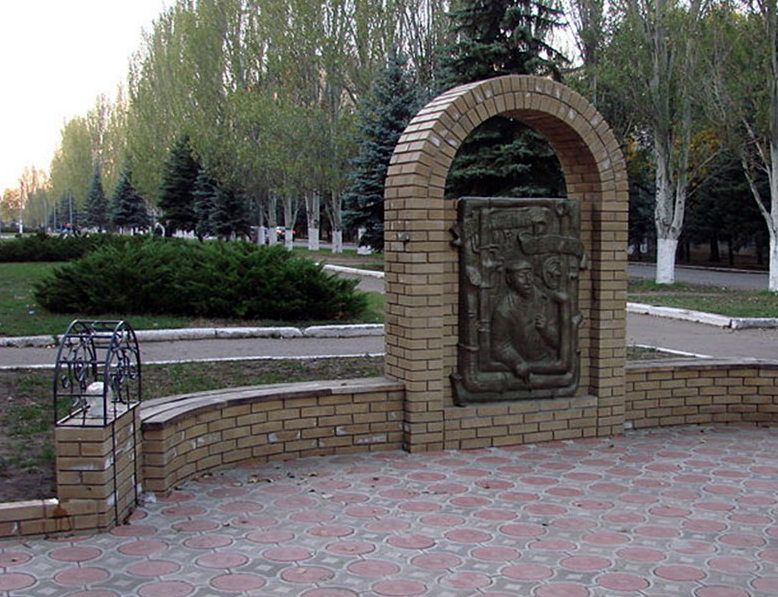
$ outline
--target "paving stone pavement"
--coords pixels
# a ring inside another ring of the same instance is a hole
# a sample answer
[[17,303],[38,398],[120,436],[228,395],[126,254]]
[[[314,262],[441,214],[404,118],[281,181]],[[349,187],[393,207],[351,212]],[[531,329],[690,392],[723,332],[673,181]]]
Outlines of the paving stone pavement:
[[778,429],[731,427],[682,427],[629,433],[620,438],[576,440],[510,448],[418,454],[382,452],[264,464],[248,463],[182,484],[173,494],[138,509],[129,524],[99,535],[0,542],[0,595],[61,596],[223,596],[240,594],[318,597],[425,595],[447,597],[475,595],[553,597],[644,595],[716,597],[778,595]]

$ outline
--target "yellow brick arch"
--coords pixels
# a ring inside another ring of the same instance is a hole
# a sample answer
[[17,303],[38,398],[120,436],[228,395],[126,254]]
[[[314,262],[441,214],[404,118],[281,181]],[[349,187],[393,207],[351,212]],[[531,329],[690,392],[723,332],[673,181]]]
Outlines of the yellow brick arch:
[[[540,77],[511,75],[455,87],[431,101],[412,119],[395,148],[385,186],[386,376],[405,382],[405,447],[412,450],[474,447],[588,435],[607,435],[619,432],[623,426],[628,185],[623,155],[606,121],[586,99],[560,83]],[[581,201],[581,237],[590,259],[590,268],[580,280],[580,308],[587,322],[580,333],[581,359],[581,396],[571,399],[555,399],[554,404],[521,403],[522,413],[512,413],[510,404],[453,408],[448,377],[456,364],[458,289],[457,256],[449,231],[456,218],[454,202],[444,200],[446,178],[455,154],[468,135],[481,123],[499,114],[514,117],[541,133],[555,151],[563,170],[568,198]],[[563,429],[560,424],[534,425],[528,421],[533,410],[551,412],[563,410],[550,420],[569,421]],[[487,426],[493,430],[491,436],[472,431]]]

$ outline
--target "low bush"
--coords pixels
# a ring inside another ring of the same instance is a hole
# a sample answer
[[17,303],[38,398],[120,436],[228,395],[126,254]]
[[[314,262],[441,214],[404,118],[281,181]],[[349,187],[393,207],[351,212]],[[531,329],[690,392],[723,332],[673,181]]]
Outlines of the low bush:
[[212,318],[262,319],[298,321],[347,319],[360,315],[367,306],[367,297],[354,289],[358,282],[329,275],[313,262],[292,255],[282,247],[261,247],[244,242],[216,242],[198,243],[184,240],[147,237],[140,242],[133,241],[102,247],[73,262],[58,267],[36,287],[35,296],[41,305],[53,312],[96,314],[108,312],[130,314],[177,315]]
[[46,262],[71,261],[79,258],[99,248],[110,245],[120,245],[126,242],[129,238],[108,234],[98,234],[86,236],[73,236],[59,237],[40,234],[22,236],[18,235],[12,239],[0,241],[0,262]]

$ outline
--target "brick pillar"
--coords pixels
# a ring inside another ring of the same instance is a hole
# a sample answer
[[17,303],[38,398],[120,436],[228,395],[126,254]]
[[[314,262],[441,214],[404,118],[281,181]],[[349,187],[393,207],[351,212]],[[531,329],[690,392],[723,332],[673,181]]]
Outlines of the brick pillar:
[[88,427],[62,426],[55,429],[57,492],[62,510],[61,517],[77,515],[69,510],[69,504],[78,506],[78,512],[86,510],[89,514],[77,514],[83,518],[73,528],[91,528],[104,529],[123,523],[131,513],[136,503],[136,490],[140,490],[140,474],[142,469],[138,460],[141,454],[140,409],[136,408],[124,413],[104,427]]

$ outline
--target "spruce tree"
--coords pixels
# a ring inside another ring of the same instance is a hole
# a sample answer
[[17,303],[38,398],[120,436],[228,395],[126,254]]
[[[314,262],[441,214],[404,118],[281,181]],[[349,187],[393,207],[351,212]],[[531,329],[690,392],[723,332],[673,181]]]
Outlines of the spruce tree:
[[347,226],[366,229],[360,244],[382,252],[384,244],[384,185],[391,156],[400,136],[415,112],[418,103],[404,57],[393,51],[390,55],[384,70],[378,75],[369,92],[363,99],[359,107],[358,140],[358,154],[351,163],[350,187],[344,198],[345,211],[344,216]]
[[[549,34],[561,25],[561,11],[553,0],[461,0],[454,5],[450,14],[452,35],[456,40],[448,49],[442,63],[440,86],[444,88],[509,74],[532,74],[560,78],[559,65],[565,60],[548,42]],[[473,131],[458,152],[449,174],[446,191],[448,196],[457,197],[469,195],[492,196],[498,195],[519,196],[561,196],[564,192],[564,181],[558,161],[549,145],[541,136],[514,119],[500,116],[486,121]]]
[[84,225],[88,227],[96,228],[99,232],[104,231],[108,223],[108,210],[107,201],[103,189],[99,164],[95,165],[85,205],[83,221]]
[[217,192],[217,183],[201,167],[196,179],[193,193],[194,197],[194,211],[196,219],[195,230],[197,237],[201,240],[205,237],[214,234],[211,218],[214,208]]
[[248,236],[250,229],[250,224],[247,203],[244,197],[224,188],[218,187],[210,219],[211,228],[214,234],[223,239]]
[[188,135],[183,135],[177,139],[172,148],[164,169],[160,191],[159,206],[162,212],[161,219],[165,222],[166,234],[171,235],[177,230],[191,231],[195,229],[197,221],[194,209],[194,185],[201,167],[194,157]]
[[133,186],[131,180],[131,172],[129,168],[125,167],[113,192],[111,201],[110,218],[112,226],[116,228],[145,229],[149,227],[150,221],[146,203]]

